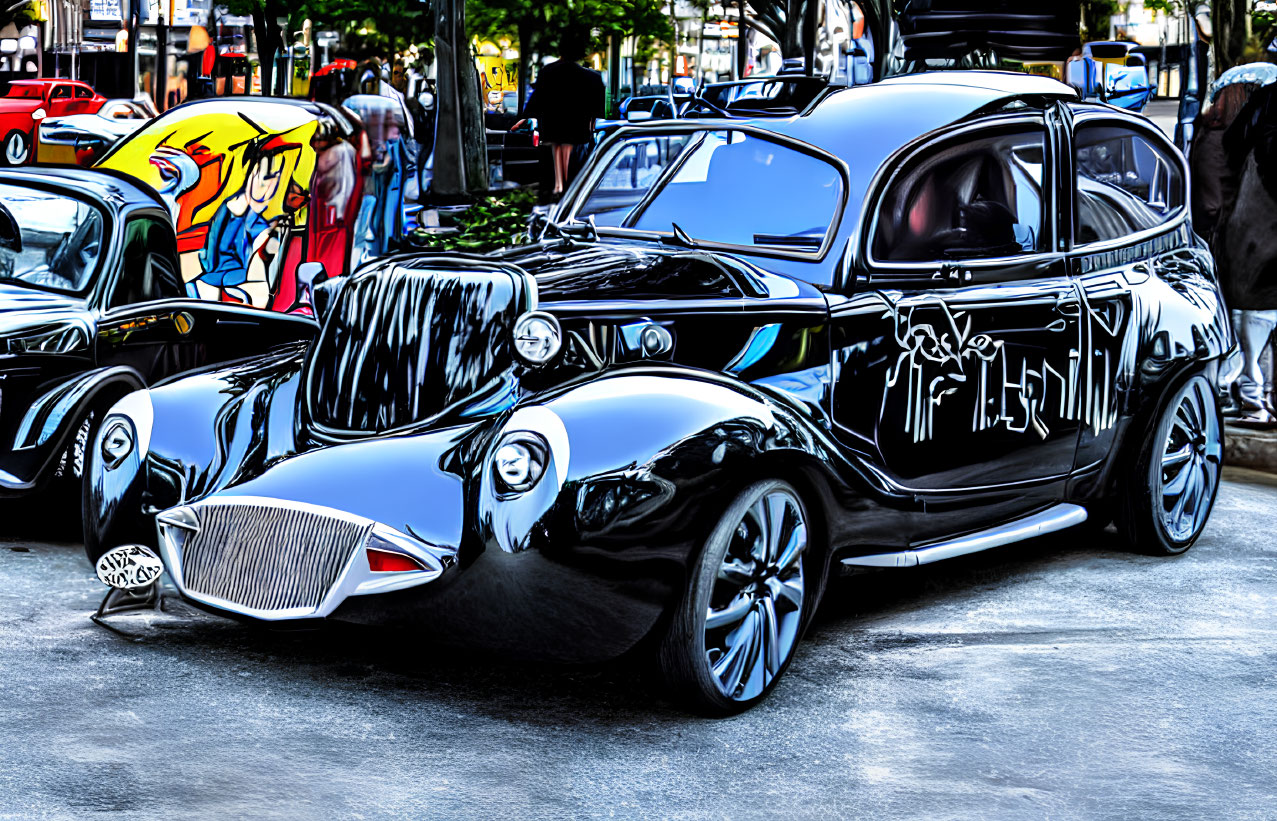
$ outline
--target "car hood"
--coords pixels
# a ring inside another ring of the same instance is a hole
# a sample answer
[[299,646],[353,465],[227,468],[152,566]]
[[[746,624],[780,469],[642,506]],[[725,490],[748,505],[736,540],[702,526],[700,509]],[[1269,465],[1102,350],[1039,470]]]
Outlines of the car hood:
[[84,301],[77,297],[0,282],[0,338],[33,328],[43,328],[62,323],[82,324],[90,320],[91,316]]
[[28,113],[33,112],[43,104],[43,100],[36,98],[0,98],[0,114],[11,114]]
[[540,303],[633,300],[736,300],[768,296],[770,275],[731,256],[681,249],[671,249],[649,244],[622,244],[598,243],[583,247],[579,245],[531,249],[523,255],[508,258],[536,277]]

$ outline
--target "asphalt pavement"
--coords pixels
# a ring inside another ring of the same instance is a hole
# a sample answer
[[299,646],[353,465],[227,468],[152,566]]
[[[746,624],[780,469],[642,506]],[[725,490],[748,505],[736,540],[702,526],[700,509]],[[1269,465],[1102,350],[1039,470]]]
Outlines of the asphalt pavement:
[[832,818],[1263,819],[1277,817],[1277,717],[1277,479],[1233,469],[1201,542],[1182,558],[1162,559],[1133,554],[1113,535],[1074,531],[925,568],[875,573],[838,582],[780,687],[757,709],[726,721],[690,717],[662,699],[639,658],[592,669],[505,664],[424,645],[410,635],[354,630],[272,633],[175,606],[170,613],[116,617],[125,638],[88,621],[102,593],[78,545],[0,539],[0,818],[528,818],[545,817]]

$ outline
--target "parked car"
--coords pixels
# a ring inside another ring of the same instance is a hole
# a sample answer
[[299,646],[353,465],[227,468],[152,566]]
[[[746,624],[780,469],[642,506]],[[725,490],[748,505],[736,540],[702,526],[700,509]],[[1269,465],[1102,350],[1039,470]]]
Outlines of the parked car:
[[31,158],[37,124],[47,117],[58,117],[81,114],[94,114],[107,100],[85,83],[59,79],[43,78],[11,81],[0,100],[0,132],[3,136],[3,149],[0,153],[0,164],[11,166],[26,164]]
[[[398,153],[372,149],[356,116],[327,104],[292,98],[231,97],[191,101],[163,113],[115,145],[94,167],[127,174],[156,189],[168,207],[175,226],[183,280],[190,296],[287,312],[312,313],[311,289],[314,281],[347,274],[356,245],[361,256],[381,253],[398,239],[386,234],[403,228],[391,218],[400,204],[400,173],[392,161]],[[390,124],[377,134],[395,130]]]
[[789,117],[807,112],[824,97],[836,90],[822,77],[812,77],[799,74],[787,74],[711,84],[703,88],[700,94],[683,107],[682,116],[714,117],[723,116],[747,118],[754,117]]
[[1078,89],[1083,99],[1095,99],[1135,112],[1142,112],[1153,93],[1144,56],[1134,51],[1138,44],[1129,42],[1092,42],[1083,45],[1081,59],[1072,60],[1067,65],[1067,81]]
[[146,102],[122,99],[107,100],[94,114],[77,114],[58,117],[47,117],[38,125],[38,140],[35,158],[37,162],[48,164],[91,166],[106,154],[114,144],[143,125],[158,114]]
[[36,168],[0,170],[0,496],[21,495],[57,482],[66,485],[77,505],[86,447],[105,410],[123,396],[180,372],[260,354],[279,346],[311,340],[317,328],[314,320],[189,298],[183,286],[173,224],[163,201],[148,187],[121,175],[80,169]]
[[621,119],[631,122],[637,122],[649,119],[672,119],[678,116],[679,109],[693,98],[691,94],[666,94],[628,97],[621,102],[618,109]]
[[1185,159],[1147,119],[1077,99],[1070,86],[1029,75],[954,72],[901,78],[827,94],[798,117],[645,123],[618,131],[597,153],[528,245],[490,256],[401,255],[362,270],[329,294],[317,342],[125,396],[110,412],[93,446],[86,547],[102,581],[119,588],[146,587],[165,569],[179,595],[207,610],[267,622],[327,619],[410,625],[441,640],[573,662],[612,658],[649,640],[672,691],[701,709],[723,715],[759,702],[785,671],[834,571],[920,565],[1089,522],[1099,527],[1113,519],[1138,547],[1160,555],[1185,552],[1203,531],[1219,483],[1221,445],[1217,394],[1236,360],[1210,254],[1189,223]]

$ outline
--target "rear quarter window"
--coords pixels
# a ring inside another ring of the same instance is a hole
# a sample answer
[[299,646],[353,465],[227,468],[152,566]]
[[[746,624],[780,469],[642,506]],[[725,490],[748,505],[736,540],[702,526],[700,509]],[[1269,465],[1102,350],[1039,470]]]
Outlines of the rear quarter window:
[[1180,161],[1166,149],[1133,127],[1116,123],[1085,123],[1076,128],[1074,141],[1075,197],[1074,242],[1079,245],[1116,240],[1167,224],[1178,217],[1185,208],[1185,183]]

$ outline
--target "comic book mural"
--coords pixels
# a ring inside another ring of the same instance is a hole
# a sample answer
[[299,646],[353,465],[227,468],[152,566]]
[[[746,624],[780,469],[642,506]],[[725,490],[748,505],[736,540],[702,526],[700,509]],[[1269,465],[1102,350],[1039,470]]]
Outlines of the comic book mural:
[[322,262],[326,276],[344,275],[349,269],[351,243],[360,203],[359,147],[362,138],[357,124],[335,109],[318,104],[238,99],[202,100],[179,107],[142,128],[99,163],[99,167],[125,172],[155,187],[168,206],[176,228],[182,276],[190,296],[292,313],[311,313],[310,288],[317,269],[302,262]]

